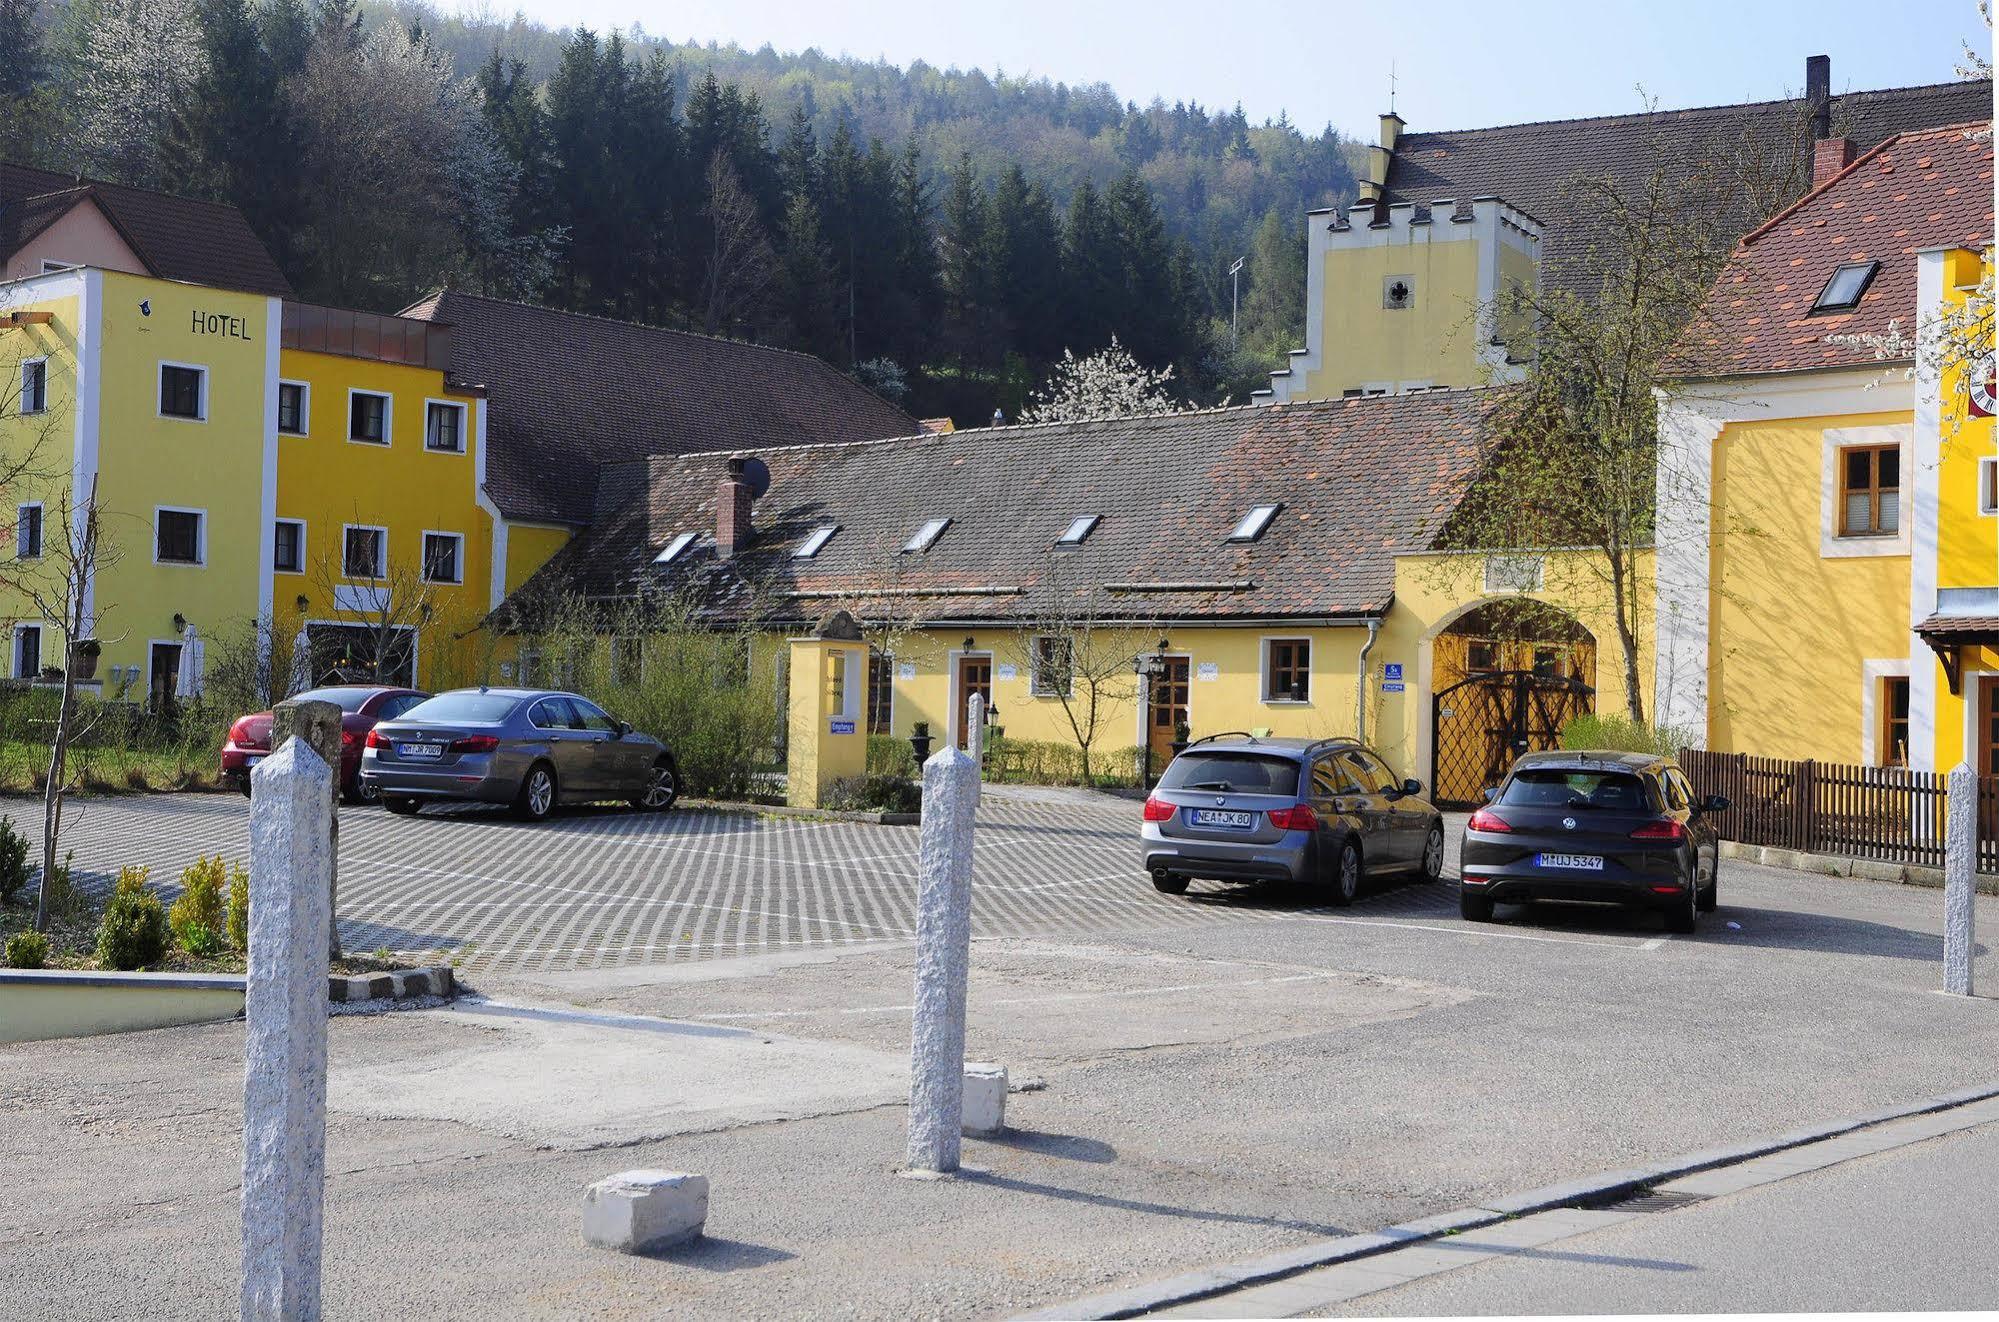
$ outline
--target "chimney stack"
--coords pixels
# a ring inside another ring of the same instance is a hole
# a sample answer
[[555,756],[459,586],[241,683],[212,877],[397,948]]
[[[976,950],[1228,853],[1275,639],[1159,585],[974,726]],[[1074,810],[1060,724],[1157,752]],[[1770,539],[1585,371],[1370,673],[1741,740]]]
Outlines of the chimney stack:
[[716,505],[716,544],[718,557],[727,560],[747,549],[751,536],[751,513],[753,498],[750,485],[745,476],[745,460],[737,456],[727,461],[727,473],[718,486]]
[[1829,138],[1831,130],[1831,86],[1830,57],[1826,55],[1808,56],[1806,63],[1806,98],[1811,108],[1811,130],[1813,141]]
[[1857,157],[1857,145],[1851,138],[1828,138],[1816,140],[1814,146],[1812,187],[1818,188],[1847,168]]

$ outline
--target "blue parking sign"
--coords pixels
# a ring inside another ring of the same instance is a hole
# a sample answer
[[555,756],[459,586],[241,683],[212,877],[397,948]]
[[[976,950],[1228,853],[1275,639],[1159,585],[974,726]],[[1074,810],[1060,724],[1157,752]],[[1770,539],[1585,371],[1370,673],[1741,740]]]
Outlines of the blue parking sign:
[[1386,662],[1383,666],[1383,679],[1387,681],[1401,681],[1404,677],[1402,663]]

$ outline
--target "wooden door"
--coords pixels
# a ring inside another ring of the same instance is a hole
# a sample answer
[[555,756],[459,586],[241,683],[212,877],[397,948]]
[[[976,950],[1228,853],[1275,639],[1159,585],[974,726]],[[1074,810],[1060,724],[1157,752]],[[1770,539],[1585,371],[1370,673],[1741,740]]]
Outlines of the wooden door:
[[153,643],[151,647],[148,682],[149,703],[155,711],[171,711],[177,702],[177,690],[182,644]]
[[971,697],[976,693],[984,699],[984,708],[989,714],[991,705],[992,662],[990,656],[961,656],[958,663],[958,701],[956,742],[959,748],[968,749],[971,723],[969,713]]
[[1171,747],[1177,726],[1189,720],[1189,688],[1191,663],[1188,657],[1162,657],[1163,670],[1151,680],[1149,688],[1148,741],[1155,776],[1162,772],[1172,757]]

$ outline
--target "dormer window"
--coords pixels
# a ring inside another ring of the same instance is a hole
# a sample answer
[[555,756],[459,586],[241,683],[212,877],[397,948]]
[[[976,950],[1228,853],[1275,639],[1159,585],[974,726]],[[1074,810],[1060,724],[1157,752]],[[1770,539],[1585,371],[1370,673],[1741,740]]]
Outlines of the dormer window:
[[905,544],[902,549],[904,553],[927,552],[952,521],[949,517],[931,519],[925,522]]
[[1093,514],[1078,517],[1072,520],[1058,540],[1058,546],[1073,546],[1080,545],[1088,538],[1100,521],[1100,516]]
[[1280,504],[1266,504],[1253,507],[1234,527],[1227,540],[1238,543],[1247,543],[1259,540],[1281,508]]
[[1856,307],[1879,269],[1880,262],[1870,262],[1845,264],[1836,269],[1825,285],[1811,309],[1813,313],[1846,311]]
[[793,553],[793,558],[810,559],[816,556],[839,530],[839,525],[826,525],[814,530],[808,537]]
[[687,550],[696,539],[697,534],[691,531],[677,534],[656,557],[654,563],[661,565],[671,564]]

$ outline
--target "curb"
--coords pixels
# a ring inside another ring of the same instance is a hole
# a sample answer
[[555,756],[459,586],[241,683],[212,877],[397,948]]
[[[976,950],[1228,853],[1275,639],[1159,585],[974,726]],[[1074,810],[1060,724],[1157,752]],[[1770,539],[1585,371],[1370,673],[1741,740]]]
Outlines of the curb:
[[848,811],[802,808],[781,804],[763,804],[740,801],[721,801],[697,799],[685,799],[678,805],[693,810],[751,816],[765,816],[834,822],[855,822],[866,824],[897,826],[919,825],[921,814],[883,811]]
[[383,972],[347,975],[329,974],[329,997],[333,1003],[351,1003],[374,1000],[402,1000],[433,996],[451,999],[455,992],[454,970],[449,965],[393,972]]
[[[1721,857],[1816,875],[1843,877],[1937,889],[1944,887],[1943,870],[1919,865],[1805,852],[1785,848],[1721,841]],[[1975,878],[1975,889],[1982,894],[1999,896],[1999,876],[1980,875]]]
[[1131,1318],[1293,1276],[1309,1270],[1370,1257],[1463,1230],[1475,1229],[1522,1216],[1567,1206],[1612,1201],[1641,1188],[1913,1116],[1943,1111],[1999,1096],[1999,1083],[1990,1083],[1848,1119],[1799,1129],[1776,1137],[1686,1154],[1654,1165],[1611,1172],[1541,1188],[1376,1231],[1339,1237],[1231,1264],[1223,1264],[1121,1290],[1083,1297],[1016,1316],[1015,1322],[1038,1322],[1043,1319],[1112,1319]]

